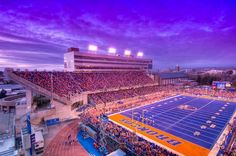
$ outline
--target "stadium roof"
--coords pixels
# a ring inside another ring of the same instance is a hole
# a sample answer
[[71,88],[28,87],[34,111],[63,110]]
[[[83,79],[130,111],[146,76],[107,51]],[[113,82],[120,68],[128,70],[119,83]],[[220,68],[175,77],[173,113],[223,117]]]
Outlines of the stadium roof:
[[160,78],[166,79],[175,78],[186,78],[187,76],[187,74],[183,72],[167,72],[169,73],[166,72],[164,73],[159,73]]

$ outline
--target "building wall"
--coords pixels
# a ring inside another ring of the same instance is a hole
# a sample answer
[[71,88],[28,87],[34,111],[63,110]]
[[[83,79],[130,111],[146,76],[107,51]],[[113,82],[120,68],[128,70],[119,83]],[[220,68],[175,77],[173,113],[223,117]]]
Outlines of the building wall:
[[165,79],[161,79],[160,77],[160,85],[169,85],[173,84],[173,85],[180,82],[184,80],[186,80],[186,78],[175,78]]
[[71,51],[73,52],[69,52],[64,55],[64,63],[65,71],[73,71],[78,72],[85,71],[138,71],[142,70],[143,71],[151,70],[152,68],[152,61],[153,60],[140,58],[126,57],[111,55],[107,55],[91,53],[81,53],[77,51]]
[[76,71],[75,70],[74,56],[74,52],[67,52],[69,53],[65,53],[64,56],[64,70],[70,72]]

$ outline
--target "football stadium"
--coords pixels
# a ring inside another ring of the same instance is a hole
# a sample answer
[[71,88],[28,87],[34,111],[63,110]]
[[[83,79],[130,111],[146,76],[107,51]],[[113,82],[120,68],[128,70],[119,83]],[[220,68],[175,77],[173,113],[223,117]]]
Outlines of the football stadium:
[[[58,155],[88,155],[100,156],[103,155],[114,156],[112,155],[129,156],[172,156],[176,155],[193,156],[206,156],[221,155],[228,152],[235,142],[235,118],[236,96],[235,92],[224,91],[215,89],[208,89],[197,87],[188,80],[188,76],[183,72],[178,70],[171,73],[153,73],[152,70],[153,63],[151,59],[144,58],[142,52],[138,52],[134,57],[129,50],[125,50],[123,56],[117,55],[115,49],[110,49],[108,54],[100,54],[95,45],[89,45],[89,52],[81,52],[79,48],[69,48],[64,55],[64,71],[36,71],[6,69],[7,76],[13,81],[23,86],[25,90],[26,103],[23,109],[26,113],[19,117],[19,121],[16,121],[16,132],[22,140],[22,147],[26,152],[39,154],[47,156]],[[41,98],[39,103],[42,103],[42,98],[50,100],[49,104],[43,107],[37,103],[37,99]],[[25,124],[17,124],[26,121],[25,127],[19,127]]]
[[139,135],[150,141],[166,148],[172,151],[173,150],[180,155],[208,155],[213,148],[217,141],[221,136],[221,134],[234,114],[235,106],[236,103],[228,103],[223,101],[213,100],[195,97],[187,96],[177,96],[158,102],[151,104],[128,110],[115,114],[109,116],[110,120],[115,123],[137,133]]

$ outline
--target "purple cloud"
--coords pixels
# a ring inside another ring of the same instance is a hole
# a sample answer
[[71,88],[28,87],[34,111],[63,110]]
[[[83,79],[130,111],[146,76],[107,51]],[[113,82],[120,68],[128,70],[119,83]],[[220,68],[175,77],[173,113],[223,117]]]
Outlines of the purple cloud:
[[168,68],[177,64],[186,67],[217,66],[236,66],[235,58],[236,56],[236,31],[235,27],[236,23],[236,14],[234,10],[236,6],[235,1],[209,1],[177,2],[169,0],[165,1],[160,0],[147,2],[135,1],[87,1],[81,2],[75,1],[65,2],[52,1],[48,2],[34,1],[30,3],[26,1],[0,1],[0,65],[3,67],[28,67],[32,69],[38,67],[42,69],[50,66],[50,69],[63,69],[63,54],[67,48],[73,46],[78,47],[85,52],[89,43],[97,44],[101,53],[105,53],[108,47],[112,46],[117,48],[119,53],[122,53],[124,49],[128,48],[135,52],[139,50],[145,51],[143,56],[154,59],[154,68]]

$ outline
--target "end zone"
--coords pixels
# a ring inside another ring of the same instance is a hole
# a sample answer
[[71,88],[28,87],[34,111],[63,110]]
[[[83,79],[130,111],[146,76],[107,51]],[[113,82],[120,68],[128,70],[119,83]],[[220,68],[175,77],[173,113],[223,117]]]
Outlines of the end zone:
[[152,127],[143,123],[137,121],[133,121],[129,118],[120,114],[109,115],[109,120],[129,130],[130,131],[137,133],[137,135],[147,140],[167,149],[170,151],[179,155],[187,155],[192,156],[190,155],[199,156],[206,156],[209,154],[210,150],[195,144],[187,141],[181,138],[180,138],[168,133]]

